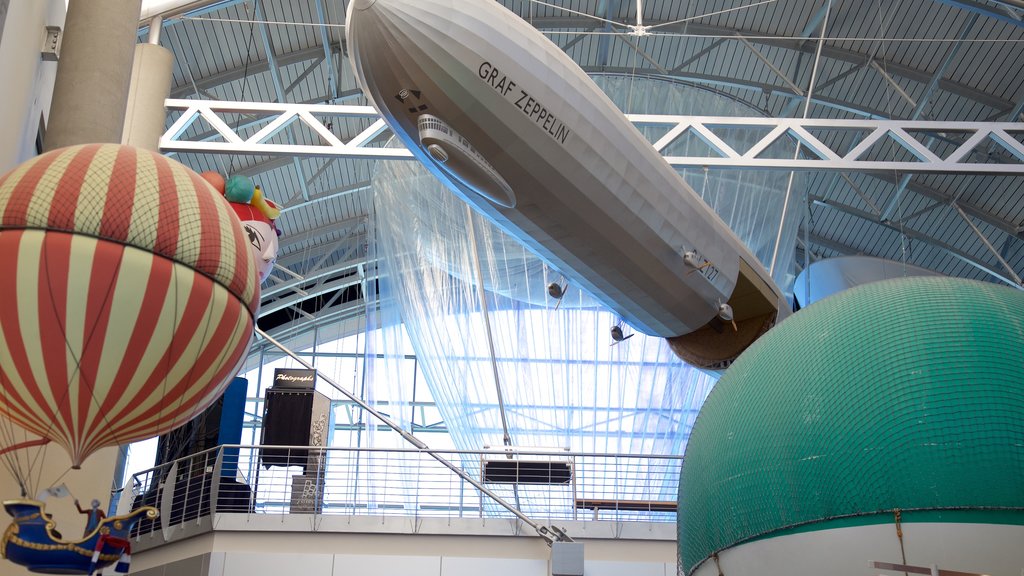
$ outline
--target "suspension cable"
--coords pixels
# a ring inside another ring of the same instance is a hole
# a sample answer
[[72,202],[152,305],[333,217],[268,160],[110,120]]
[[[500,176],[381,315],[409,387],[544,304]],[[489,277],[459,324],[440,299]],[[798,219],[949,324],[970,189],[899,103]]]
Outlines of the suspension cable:
[[396,432],[409,443],[423,451],[510,512],[533,529],[550,544],[556,541],[569,542],[574,541],[563,531],[555,527],[544,526],[530,518],[513,505],[499,496],[465,471],[428,446],[424,442],[372,407],[355,394],[347,390],[317,369],[311,364],[258,327],[256,327],[255,332],[307,369],[314,370],[320,378],[357,405]]

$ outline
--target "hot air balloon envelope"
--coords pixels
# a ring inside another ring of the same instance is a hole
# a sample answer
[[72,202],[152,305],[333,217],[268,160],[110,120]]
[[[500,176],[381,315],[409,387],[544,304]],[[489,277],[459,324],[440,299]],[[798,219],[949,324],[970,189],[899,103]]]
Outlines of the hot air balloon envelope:
[[122,444],[162,434],[187,422],[215,400],[237,368],[250,342],[259,298],[255,261],[227,202],[204,179],[181,164],[154,153],[118,145],[94,144],[56,150],[32,159],[0,178],[0,304],[0,413],[30,431],[64,446],[76,467],[91,453],[104,446]]

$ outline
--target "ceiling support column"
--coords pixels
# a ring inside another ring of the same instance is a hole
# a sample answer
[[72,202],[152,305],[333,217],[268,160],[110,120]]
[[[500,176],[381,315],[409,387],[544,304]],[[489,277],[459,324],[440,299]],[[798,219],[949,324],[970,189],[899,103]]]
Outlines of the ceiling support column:
[[160,138],[164,131],[167,117],[164,102],[170,93],[173,69],[173,54],[159,45],[159,35],[162,25],[162,19],[158,17],[153,19],[150,28],[149,42],[136,45],[124,121],[122,143],[132,146],[158,152]]
[[44,146],[45,151],[72,145],[96,142],[117,143],[121,141],[142,0],[70,0],[62,43],[62,52],[58,67]]

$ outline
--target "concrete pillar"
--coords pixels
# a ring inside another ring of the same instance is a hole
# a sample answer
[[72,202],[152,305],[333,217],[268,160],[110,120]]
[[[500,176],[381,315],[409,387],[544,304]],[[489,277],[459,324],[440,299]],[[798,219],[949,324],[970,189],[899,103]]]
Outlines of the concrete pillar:
[[9,8],[9,0],[0,0],[0,41],[2,41],[3,35],[4,26]]
[[122,143],[156,152],[165,127],[166,112],[164,106],[164,101],[170,94],[172,75],[173,57],[171,51],[154,44],[144,43],[136,45],[124,122]]
[[122,137],[123,125],[142,0],[70,0],[66,19],[61,53],[44,145],[46,151],[66,146],[92,142],[120,143]]

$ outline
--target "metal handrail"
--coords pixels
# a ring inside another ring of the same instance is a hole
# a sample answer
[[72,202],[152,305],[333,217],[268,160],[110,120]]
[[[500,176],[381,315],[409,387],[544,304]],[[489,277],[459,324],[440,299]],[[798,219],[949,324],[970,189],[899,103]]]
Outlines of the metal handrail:
[[560,456],[606,458],[637,458],[675,460],[682,461],[682,455],[591,452],[578,452],[561,450],[557,451],[540,449],[517,449],[513,447],[503,447],[491,449],[469,450],[452,449],[414,448],[346,447],[342,446],[318,447],[305,445],[233,444],[223,444],[183,458],[188,459],[198,455],[226,448],[256,449],[269,447],[285,449],[307,450],[312,449],[327,451],[354,452],[407,453],[420,453],[424,454],[435,453],[471,456],[502,455],[508,453],[524,456]]
[[[666,455],[607,454],[592,452],[552,452],[541,450],[429,450],[417,448],[368,448],[230,444],[213,448],[134,474],[134,506],[154,505],[161,509],[161,520],[140,527],[141,534],[163,530],[165,536],[179,526],[193,525],[214,514],[281,515],[308,514],[320,515],[473,518],[508,518],[518,516],[493,504],[487,492],[471,489],[486,484],[487,491],[500,497],[518,495],[521,513],[547,522],[567,520],[665,523],[675,521],[674,502],[682,456]],[[516,480],[488,478],[484,463],[516,463],[565,462],[567,466],[551,468],[562,476],[529,476],[538,470],[526,467],[522,477]],[[472,477],[473,483],[432,460],[440,453],[464,464],[463,474]],[[560,529],[550,527],[552,539],[561,537]],[[274,461],[283,460],[293,467],[284,469]],[[296,474],[296,460],[302,468]]]

